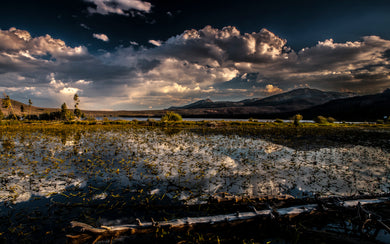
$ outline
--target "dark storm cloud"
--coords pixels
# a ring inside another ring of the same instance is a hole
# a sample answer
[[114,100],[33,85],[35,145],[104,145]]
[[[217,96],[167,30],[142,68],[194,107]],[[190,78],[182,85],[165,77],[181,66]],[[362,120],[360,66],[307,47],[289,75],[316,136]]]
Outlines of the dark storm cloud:
[[154,69],[155,68],[160,64],[161,64],[160,60],[155,60],[157,59],[152,60],[140,59],[137,64],[137,69],[138,69],[143,73],[145,73],[149,71]]

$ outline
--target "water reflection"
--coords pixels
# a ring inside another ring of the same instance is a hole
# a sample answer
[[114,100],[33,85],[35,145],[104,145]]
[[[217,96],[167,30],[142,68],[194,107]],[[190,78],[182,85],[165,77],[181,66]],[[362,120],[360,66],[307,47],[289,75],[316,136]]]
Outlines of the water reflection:
[[5,136],[4,138],[3,136],[2,143],[2,147],[3,151],[4,151],[9,153],[13,148],[14,150],[15,145],[14,140],[9,136]]
[[[307,148],[288,146],[292,144],[291,139],[275,134],[273,140],[226,131],[218,133],[196,132],[171,128],[156,129],[136,129],[129,127],[114,129],[99,127],[99,129],[84,129],[72,130],[65,128],[37,131],[18,131],[1,134],[0,175],[0,232],[22,241],[25,236],[27,242],[33,237],[38,240],[51,231],[60,236],[52,237],[49,242],[56,242],[65,236],[62,229],[71,221],[76,219],[94,225],[127,224],[139,217],[153,217],[161,213],[161,209],[153,206],[170,206],[164,209],[164,217],[177,216],[177,209],[186,204],[200,203],[217,194],[227,194],[243,196],[255,196],[288,194],[297,197],[306,197],[315,194],[324,195],[346,195],[389,192],[390,154],[385,148],[364,145],[359,143],[351,145],[333,143],[331,148],[324,146]],[[183,214],[188,214],[187,209],[183,207]]]
[[313,194],[328,195],[348,195],[366,193],[380,193],[389,191],[390,153],[380,148],[357,145],[334,147],[324,147],[311,150],[299,150],[257,138],[234,135],[208,134],[202,135],[195,133],[173,129],[137,129],[128,128],[118,131],[103,130],[91,131],[65,131],[53,134],[40,134],[34,133],[13,139],[3,136],[2,143],[3,152],[13,150],[13,155],[2,154],[3,169],[0,176],[11,180],[0,188],[0,201],[14,203],[28,200],[34,195],[45,196],[58,193],[70,186],[84,187],[89,185],[99,188],[108,182],[117,189],[132,188],[155,192],[173,199],[179,199],[188,203],[196,203],[204,201],[214,194],[224,192],[236,195],[252,196],[290,194],[296,197],[312,196]]

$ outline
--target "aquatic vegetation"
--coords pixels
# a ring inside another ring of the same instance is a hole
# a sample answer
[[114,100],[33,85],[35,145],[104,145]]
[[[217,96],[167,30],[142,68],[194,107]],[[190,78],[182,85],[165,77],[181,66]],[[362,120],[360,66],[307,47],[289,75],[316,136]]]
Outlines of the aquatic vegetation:
[[[210,131],[209,127],[193,130],[177,127],[165,127],[133,126],[129,124],[109,124],[104,125],[70,124],[29,124],[5,126],[1,127],[0,160],[0,206],[2,210],[0,216],[3,220],[10,217],[17,223],[16,208],[21,211],[19,206],[35,206],[38,212],[29,215],[40,220],[48,215],[63,216],[61,204],[71,208],[79,208],[76,218],[80,218],[89,223],[110,224],[112,219],[102,217],[106,211],[127,211],[128,206],[151,206],[156,203],[183,204],[189,205],[203,203],[216,194],[224,193],[236,196],[258,197],[266,195],[290,195],[297,198],[310,197],[315,194],[323,196],[342,196],[379,193],[388,193],[390,188],[390,153],[387,148],[358,144],[352,141],[338,145],[315,147],[289,146],[307,136],[307,131],[301,128],[291,127],[292,132],[280,132],[277,126],[264,129],[262,133],[272,135],[275,140],[269,140],[256,133],[251,134],[238,124],[234,132],[225,128]],[[309,138],[305,143],[322,144],[315,138]],[[50,205],[52,210],[42,210],[40,206]],[[1,224],[0,232],[4,232],[5,225]],[[16,231],[19,225],[11,225]],[[21,230],[26,231],[24,226]]]

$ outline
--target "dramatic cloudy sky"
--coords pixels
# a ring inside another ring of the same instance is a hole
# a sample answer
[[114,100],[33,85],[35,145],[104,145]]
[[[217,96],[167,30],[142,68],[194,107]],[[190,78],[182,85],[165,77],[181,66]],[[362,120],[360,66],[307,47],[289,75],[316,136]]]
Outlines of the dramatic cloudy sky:
[[337,91],[351,91],[363,94],[381,92],[390,85],[390,1],[342,1],[320,1],[204,0],[2,0],[0,4],[0,92],[5,92],[15,99],[25,102],[30,98],[36,106],[57,107],[64,102],[71,104],[71,99],[76,92],[81,96],[81,109],[124,109],[128,110],[157,109],[181,105],[207,98],[214,100],[238,100],[272,95],[299,87],[306,87]]

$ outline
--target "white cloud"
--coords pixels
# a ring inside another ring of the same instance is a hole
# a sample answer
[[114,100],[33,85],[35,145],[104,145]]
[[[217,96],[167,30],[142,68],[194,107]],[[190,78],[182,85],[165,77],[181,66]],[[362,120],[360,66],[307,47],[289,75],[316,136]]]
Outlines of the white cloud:
[[80,89],[72,87],[65,87],[59,91],[61,94],[68,95],[73,95],[79,92],[80,90]]
[[93,81],[79,80],[74,83],[76,84],[85,85],[89,85],[89,84],[93,83]]
[[93,36],[95,38],[101,40],[105,42],[108,42],[109,40],[108,36],[104,34],[98,34],[94,33]]
[[92,29],[85,24],[82,23],[79,25],[85,29],[89,30]]
[[[71,92],[82,92],[85,108],[124,109],[146,109],[150,106],[157,109],[182,104],[209,97],[215,100],[236,100],[273,94],[301,86],[330,90],[347,90],[366,93],[380,92],[390,85],[390,41],[376,36],[364,36],[361,40],[338,43],[331,39],[320,41],[316,45],[296,51],[290,49],[287,45],[287,41],[265,29],[251,33],[241,33],[237,28],[230,26],[220,29],[208,26],[199,30],[186,30],[181,34],[162,41],[150,41],[155,47],[133,47],[139,43],[131,42],[128,48],[118,47],[113,52],[92,56],[84,46],[70,47],[63,41],[47,35],[34,37],[27,31],[14,28],[7,30],[0,30],[0,74],[1,86],[6,88],[15,95],[19,93],[46,103],[48,107],[56,107],[64,101],[71,101]],[[35,89],[26,90],[27,86]]]
[[49,73],[51,74],[47,76],[49,77],[47,77],[50,81],[49,85],[55,89],[63,88],[66,85],[60,80],[56,80],[55,78],[55,74],[53,73]]
[[191,88],[180,85],[176,83],[172,84],[174,85],[170,85],[163,87],[162,88],[162,92],[165,93],[175,93],[173,92],[183,93],[187,92],[191,90]]
[[283,90],[271,84],[267,84],[264,90],[264,92],[266,92],[268,94],[272,94],[279,93],[283,92]]
[[148,42],[154,45],[159,47],[160,46],[162,45],[162,41],[156,40],[149,40]]
[[41,56],[50,55],[55,58],[64,58],[74,56],[82,56],[87,54],[87,49],[82,46],[74,47],[74,48],[66,46],[65,42],[59,39],[55,39],[48,35],[32,38],[30,34],[26,31],[13,28],[8,29],[10,30],[0,30],[0,53],[7,56],[11,57],[13,54],[14,59],[19,59],[28,58],[30,59],[37,58],[37,56]]
[[138,46],[140,44],[134,41],[130,41],[130,44],[133,45]]
[[151,11],[151,7],[152,7],[151,3],[139,0],[85,0],[86,2],[90,2],[94,4],[96,8],[88,8],[89,13],[96,13],[104,15],[113,14],[124,15],[128,16],[128,11],[133,10],[149,13]]

